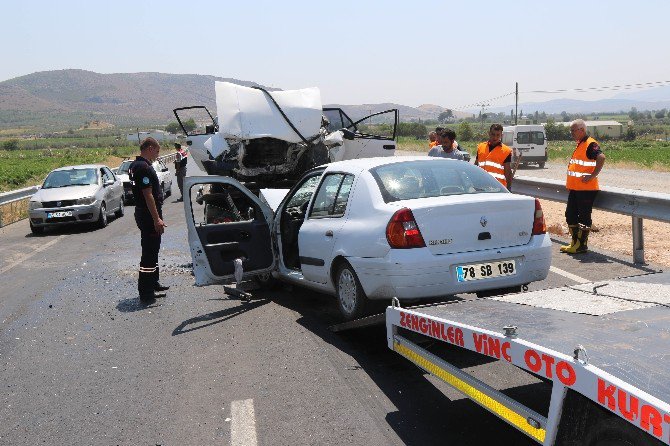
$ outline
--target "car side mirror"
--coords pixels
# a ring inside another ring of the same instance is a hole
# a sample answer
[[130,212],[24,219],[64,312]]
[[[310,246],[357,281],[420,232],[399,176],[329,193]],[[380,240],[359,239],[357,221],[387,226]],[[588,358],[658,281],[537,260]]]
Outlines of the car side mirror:
[[350,140],[354,140],[355,138],[355,133],[345,128],[342,128],[341,131],[343,134],[344,139]]
[[104,187],[109,186],[114,184],[114,180],[104,180],[103,185]]

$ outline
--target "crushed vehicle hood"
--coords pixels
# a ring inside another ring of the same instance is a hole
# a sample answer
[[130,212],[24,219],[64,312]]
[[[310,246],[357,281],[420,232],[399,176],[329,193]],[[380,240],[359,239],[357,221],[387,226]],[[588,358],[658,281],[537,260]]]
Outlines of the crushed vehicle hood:
[[[270,137],[292,143],[298,143],[302,141],[299,135],[293,130],[270,97],[263,91],[226,82],[217,82],[215,86],[219,131],[223,137],[243,140]],[[322,106],[319,88],[313,87],[298,90],[272,91],[272,97],[295,127],[304,137],[309,138],[319,134],[322,115]]]

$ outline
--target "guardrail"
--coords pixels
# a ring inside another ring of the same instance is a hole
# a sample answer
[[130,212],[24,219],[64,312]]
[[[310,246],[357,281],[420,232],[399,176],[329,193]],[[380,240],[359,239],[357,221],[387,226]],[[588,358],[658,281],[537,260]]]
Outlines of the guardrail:
[[[28,217],[28,202],[31,196],[38,190],[40,186],[33,186],[3,193],[0,193],[0,228],[24,219]],[[158,158],[166,164],[173,162],[176,158],[176,153],[171,153]]]
[[[643,220],[648,219],[663,222],[670,223],[670,194],[633,190],[614,187],[602,187],[594,203],[594,208],[620,214],[632,216],[633,261],[637,264],[645,264],[644,253]],[[567,202],[568,194],[564,181],[552,180],[541,178],[519,176],[515,177],[512,188],[513,192],[560,202]]]

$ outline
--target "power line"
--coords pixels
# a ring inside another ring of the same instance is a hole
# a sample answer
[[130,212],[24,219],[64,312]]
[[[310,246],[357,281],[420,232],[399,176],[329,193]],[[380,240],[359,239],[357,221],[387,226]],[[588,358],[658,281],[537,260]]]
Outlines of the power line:
[[570,92],[583,93],[602,91],[609,91],[626,90],[652,88],[660,86],[670,84],[670,80],[663,81],[658,81],[639,83],[616,85],[595,87],[549,90],[539,90],[523,91],[520,93],[529,94],[527,93],[548,94],[554,94]]

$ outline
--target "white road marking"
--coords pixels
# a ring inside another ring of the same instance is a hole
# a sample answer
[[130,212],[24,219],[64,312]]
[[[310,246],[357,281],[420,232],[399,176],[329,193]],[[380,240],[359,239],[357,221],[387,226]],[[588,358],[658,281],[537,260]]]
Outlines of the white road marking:
[[20,264],[34,255],[48,248],[56,243],[67,235],[61,235],[56,238],[40,246],[31,252],[26,254],[15,261],[9,264],[0,270],[0,275]]
[[554,266],[550,266],[550,271],[579,283],[588,283],[592,281],[590,281],[581,277],[568,272],[558,268]]
[[254,412],[253,399],[233,401],[231,405],[231,446],[257,446],[257,441],[255,422],[255,416]]

